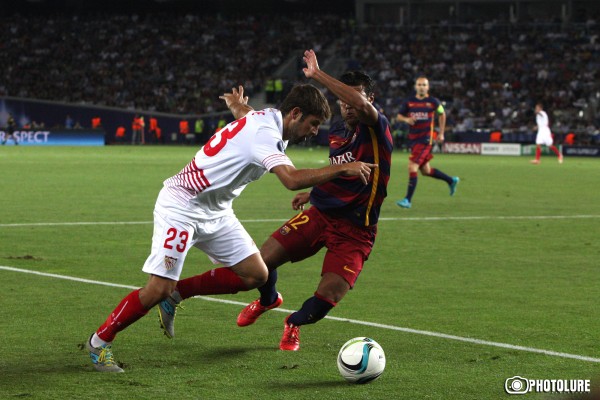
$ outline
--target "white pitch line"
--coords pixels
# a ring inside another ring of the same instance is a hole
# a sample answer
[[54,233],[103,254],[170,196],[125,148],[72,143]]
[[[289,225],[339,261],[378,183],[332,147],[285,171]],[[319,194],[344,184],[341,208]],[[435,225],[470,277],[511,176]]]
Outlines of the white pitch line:
[[111,222],[52,222],[30,223],[20,223],[4,224],[0,224],[0,227],[25,227],[48,226],[73,226],[82,225],[80,226],[89,225],[133,225],[152,224],[152,221],[126,221],[122,222],[115,221]]
[[[535,348],[477,339],[446,334],[437,332],[414,329],[370,322],[344,318],[325,316],[326,319],[391,330],[420,335],[464,342],[473,344],[490,346],[526,352],[542,354],[550,356],[572,359],[595,363],[600,363],[600,358],[586,356]],[[136,286],[117,284],[75,277],[48,273],[5,266],[0,266],[0,270],[38,275],[48,277],[79,282],[135,290],[140,288]],[[243,306],[247,305],[247,303],[229,300],[203,296],[198,296],[195,298],[207,301]],[[273,310],[285,313],[290,313],[295,310],[277,308]]]
[[[496,220],[548,220],[581,219],[589,219],[600,218],[600,215],[551,215],[549,216],[460,216],[454,217],[450,216],[432,217],[383,217],[378,220],[382,221],[445,221]],[[153,221],[110,221],[106,222],[51,222],[29,223],[18,223],[0,224],[0,228],[5,227],[25,227],[48,226],[74,226],[97,225],[141,225],[152,224]],[[239,222],[246,223],[281,222],[287,221],[287,219],[243,219]]]

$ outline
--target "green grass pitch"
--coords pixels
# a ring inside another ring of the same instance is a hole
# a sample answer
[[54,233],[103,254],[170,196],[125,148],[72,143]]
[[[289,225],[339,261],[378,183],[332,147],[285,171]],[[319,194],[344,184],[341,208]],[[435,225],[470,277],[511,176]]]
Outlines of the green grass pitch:
[[[286,313],[270,311],[253,326],[239,329],[234,321],[242,305],[256,298],[257,291],[186,301],[176,320],[176,336],[172,341],[161,335],[155,310],[119,335],[113,346],[116,359],[124,364],[126,374],[101,374],[94,372],[87,354],[78,348],[131,289],[146,283],[141,267],[150,249],[153,204],[164,179],[179,171],[197,151],[191,147],[110,147],[96,148],[54,147],[0,147],[0,283],[0,399],[59,399],[110,398],[141,399],[505,399],[504,380],[517,375],[532,379],[590,379],[595,386],[600,375],[600,194],[600,160],[567,157],[563,166],[547,155],[539,166],[530,165],[525,157],[489,157],[469,155],[437,155],[431,164],[444,172],[462,177],[455,197],[449,197],[446,183],[420,176],[412,210],[399,209],[394,203],[405,195],[407,152],[394,152],[390,184],[375,247],[356,286],[330,314],[331,318],[301,329],[301,351],[290,353],[277,350]],[[290,203],[293,196],[270,174],[250,185],[234,203],[234,210],[259,245],[293,213]],[[354,336],[369,336],[380,342],[387,355],[387,368],[379,380],[367,385],[350,385],[339,376],[335,360],[340,346]],[[284,296],[283,309],[295,310],[315,291],[323,254],[301,263],[281,267],[278,288]],[[320,167],[326,164],[327,152],[323,149],[291,148],[288,153],[298,167]],[[198,274],[213,267],[202,252],[191,250],[182,277]],[[554,394],[529,394],[526,398],[573,398]],[[35,275],[20,270],[35,271],[54,275]]]

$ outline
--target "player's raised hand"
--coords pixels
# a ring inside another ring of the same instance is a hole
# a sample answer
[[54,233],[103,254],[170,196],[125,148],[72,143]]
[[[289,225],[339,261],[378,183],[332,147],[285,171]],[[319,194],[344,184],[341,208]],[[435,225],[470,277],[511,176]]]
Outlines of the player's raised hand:
[[306,67],[302,69],[304,73],[307,78],[312,78],[315,72],[320,70],[315,52],[311,49],[305,51],[304,54],[303,59],[306,64]]
[[295,210],[302,210],[304,209],[304,205],[309,202],[310,198],[310,193],[308,192],[303,192],[296,194],[292,201],[292,208]]
[[244,96],[244,90],[241,85],[237,88],[232,88],[232,93],[225,93],[221,96],[218,97],[223,100],[224,100],[227,106],[232,113],[234,118],[238,119],[244,116],[254,109],[248,104],[248,96]]
[[357,161],[351,163],[343,164],[346,168],[342,175],[347,176],[358,176],[362,181],[365,185],[368,184],[371,172],[373,169],[378,167],[378,164],[374,164]]
[[221,96],[218,97],[223,100],[224,100],[228,108],[234,103],[241,104],[248,104],[248,96],[244,96],[244,91],[243,86],[239,85],[238,89],[232,88],[232,93],[225,93]]

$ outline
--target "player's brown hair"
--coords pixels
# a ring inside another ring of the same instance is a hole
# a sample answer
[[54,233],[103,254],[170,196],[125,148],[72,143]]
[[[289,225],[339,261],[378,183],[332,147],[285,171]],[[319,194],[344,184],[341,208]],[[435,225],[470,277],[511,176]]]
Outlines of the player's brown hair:
[[294,86],[290,92],[283,101],[279,109],[284,117],[296,107],[301,109],[303,114],[302,119],[309,115],[312,115],[317,117],[323,121],[328,120],[331,116],[331,111],[327,100],[321,91],[311,84],[302,84]]

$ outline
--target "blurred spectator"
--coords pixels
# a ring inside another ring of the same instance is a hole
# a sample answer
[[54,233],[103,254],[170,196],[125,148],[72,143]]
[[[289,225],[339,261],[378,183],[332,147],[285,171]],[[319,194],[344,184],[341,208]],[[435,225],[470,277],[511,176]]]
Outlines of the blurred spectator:
[[150,140],[152,143],[156,143],[160,142],[161,134],[161,130],[159,126],[158,125],[158,120],[154,117],[150,117],[149,122],[149,128]]
[[73,129],[74,121],[71,117],[70,115],[67,115],[65,119],[65,128],[68,129]]
[[135,115],[132,122],[132,137],[131,144],[135,144],[139,141],[140,144],[145,144],[145,139],[144,130],[145,124],[143,116],[136,114]]
[[116,129],[115,138],[116,142],[119,143],[123,143],[126,131],[126,128],[122,126],[120,126]]
[[269,77],[265,82],[265,86],[266,102],[270,104],[274,104],[275,102],[275,81],[273,78]]
[[17,125],[15,120],[13,116],[9,113],[7,119],[4,140],[2,141],[2,145],[6,144],[8,139],[12,139],[13,140],[15,145],[19,144],[17,139],[14,133],[17,127]]
[[276,104],[279,104],[283,99],[283,80],[280,78],[278,78],[274,80],[274,100]]
[[202,143],[203,139],[205,121],[201,118],[198,118],[195,122],[194,127],[195,141],[196,145]]
[[[97,116],[96,116],[91,119],[91,125],[92,129],[100,129],[101,127],[101,118]],[[74,129],[77,129],[77,126],[73,126]]]
[[187,142],[189,145],[188,138],[188,134],[190,133],[189,128],[189,123],[187,120],[183,119],[179,121],[179,137],[178,142]]

